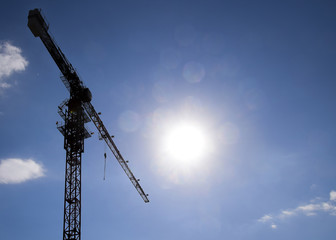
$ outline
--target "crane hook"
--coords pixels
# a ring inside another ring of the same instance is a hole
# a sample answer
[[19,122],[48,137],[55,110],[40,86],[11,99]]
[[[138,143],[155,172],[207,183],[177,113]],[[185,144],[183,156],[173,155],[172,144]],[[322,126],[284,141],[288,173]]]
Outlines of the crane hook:
[[106,170],[106,157],[107,159],[106,150],[106,146],[104,143],[104,175],[103,179],[105,182]]
[[106,168],[106,153],[104,153],[104,175],[103,179],[105,182]]

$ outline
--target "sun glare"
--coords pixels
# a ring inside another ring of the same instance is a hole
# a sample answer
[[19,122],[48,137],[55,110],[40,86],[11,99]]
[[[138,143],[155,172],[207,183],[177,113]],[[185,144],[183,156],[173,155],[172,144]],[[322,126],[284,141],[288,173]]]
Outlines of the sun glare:
[[154,111],[150,119],[152,124],[152,129],[151,136],[153,141],[151,147],[154,153],[153,166],[158,175],[166,180],[162,183],[165,187],[169,187],[169,184],[185,184],[198,182],[199,183],[203,182],[207,177],[213,166],[213,161],[215,152],[214,133],[212,127],[212,122],[211,115],[206,113],[200,106],[199,102],[192,98],[187,98],[179,111],[160,108]]
[[167,134],[164,138],[164,142],[163,147],[165,152],[171,160],[177,162],[175,163],[181,166],[190,166],[195,164],[199,162],[205,154],[207,149],[207,142],[206,135],[203,129],[199,125],[189,122],[185,122],[176,125],[167,130]]

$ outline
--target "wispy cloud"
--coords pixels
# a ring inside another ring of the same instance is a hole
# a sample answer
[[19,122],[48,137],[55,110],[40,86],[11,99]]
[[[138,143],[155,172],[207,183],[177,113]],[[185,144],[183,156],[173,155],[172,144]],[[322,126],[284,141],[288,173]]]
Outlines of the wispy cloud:
[[8,159],[5,159],[0,162],[0,184],[15,184],[24,182],[33,179],[39,178],[44,176],[45,171],[42,165],[38,163],[31,159],[25,159],[12,158]]
[[263,223],[271,221],[273,218],[273,217],[269,215],[265,215],[259,219],[258,220],[259,222],[263,222]]
[[260,222],[270,224],[270,227],[274,229],[278,227],[276,223],[280,220],[284,220],[284,219],[300,215],[307,216],[312,216],[316,215],[321,212],[325,212],[333,216],[336,216],[336,191],[332,190],[330,194],[329,200],[325,201],[321,200],[320,198],[316,198],[309,203],[297,206],[296,208],[283,210],[281,212],[274,215],[272,214],[267,214],[257,220]]
[[11,87],[11,84],[7,81],[5,79],[15,72],[22,71],[27,67],[28,63],[28,62],[21,54],[21,49],[15,46],[14,46],[8,42],[2,42],[4,43],[0,43],[0,91],[4,91],[3,90]]

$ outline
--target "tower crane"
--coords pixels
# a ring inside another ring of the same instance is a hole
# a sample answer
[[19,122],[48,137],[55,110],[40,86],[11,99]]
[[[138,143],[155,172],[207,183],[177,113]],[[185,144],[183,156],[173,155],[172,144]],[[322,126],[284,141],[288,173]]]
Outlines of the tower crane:
[[64,148],[66,152],[65,186],[64,201],[63,238],[63,240],[81,240],[81,176],[82,154],[84,151],[84,139],[91,136],[84,124],[92,121],[99,133],[101,138],[104,140],[134,186],[146,204],[149,202],[148,195],[144,191],[139,183],[139,179],[136,179],[117,147],[103,123],[95,109],[91,103],[92,96],[90,90],[83,84],[74,68],[64,55],[60,48],[48,32],[49,26],[41,13],[40,9],[29,10],[28,19],[28,26],[35,37],[39,37],[62,73],[61,80],[70,93],[70,98],[63,101],[58,108],[58,112],[64,121],[64,124],[58,124],[57,128],[64,135]]

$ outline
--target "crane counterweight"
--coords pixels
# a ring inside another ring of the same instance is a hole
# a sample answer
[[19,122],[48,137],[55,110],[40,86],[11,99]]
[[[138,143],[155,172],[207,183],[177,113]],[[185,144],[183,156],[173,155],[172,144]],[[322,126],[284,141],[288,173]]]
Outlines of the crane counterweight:
[[43,18],[41,14],[39,9],[29,10],[28,21],[28,26],[32,32],[35,37],[39,37],[43,31],[48,31],[49,27],[46,22]]

